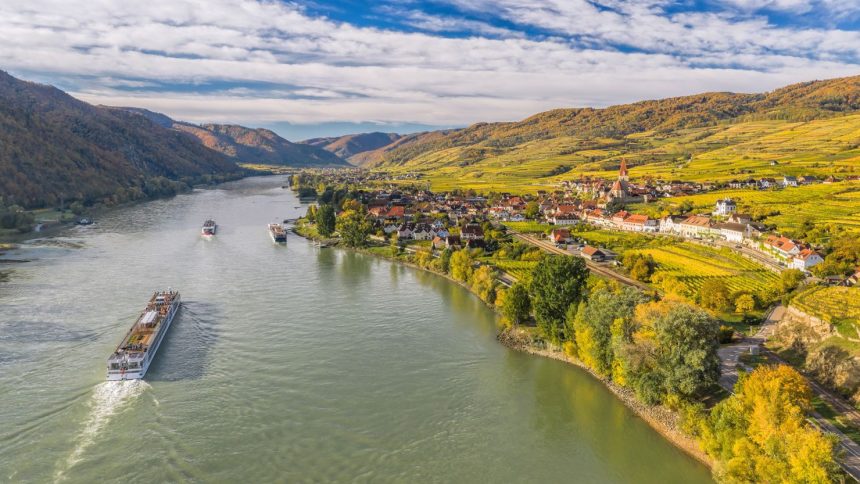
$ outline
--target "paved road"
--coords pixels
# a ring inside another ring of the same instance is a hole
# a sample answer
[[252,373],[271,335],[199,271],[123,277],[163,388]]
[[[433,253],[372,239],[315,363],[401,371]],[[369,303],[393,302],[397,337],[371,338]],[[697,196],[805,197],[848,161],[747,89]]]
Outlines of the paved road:
[[[785,308],[781,305],[777,305],[770,313],[755,335],[744,338],[739,342],[721,347],[718,351],[721,362],[721,375],[719,384],[728,391],[732,392],[738,378],[737,367],[741,366],[748,370],[739,359],[740,354],[748,353],[750,347],[756,345],[762,345],[773,333],[776,324],[781,320],[785,313]],[[855,480],[860,482],[860,446],[843,433],[820,414],[813,412],[810,421],[822,429],[835,435],[838,439],[838,444],[844,455],[841,460],[841,464],[846,473]],[[806,379],[815,394],[830,405],[854,425],[860,427],[860,412],[841,398],[810,379]],[[785,363],[777,355],[761,348],[768,356],[780,362]]]
[[[650,290],[651,288],[645,284],[618,273],[606,267],[586,259],[585,258],[586,265],[591,272],[616,280],[626,285],[632,286],[644,290]],[[575,255],[566,250],[556,247],[552,242],[541,239],[535,236],[513,232],[508,232],[514,237],[525,242],[538,247],[550,253],[562,255],[572,256]]]

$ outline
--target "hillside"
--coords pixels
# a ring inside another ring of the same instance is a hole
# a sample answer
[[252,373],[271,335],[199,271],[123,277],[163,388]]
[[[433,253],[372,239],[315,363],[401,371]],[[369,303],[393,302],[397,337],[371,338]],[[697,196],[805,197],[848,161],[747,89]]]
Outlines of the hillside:
[[236,125],[203,124],[199,126],[187,123],[175,122],[172,128],[193,135],[206,147],[227,155],[240,163],[295,166],[302,167],[346,166],[349,164],[338,156],[316,146],[291,142],[269,130],[260,128],[254,129]]
[[[711,93],[615,106],[603,109],[559,109],[537,114],[519,122],[499,123],[480,123],[463,129],[419,134],[402,138],[393,144],[363,155],[358,161],[368,166],[389,171],[423,173],[440,188],[473,187],[488,190],[511,189],[533,190],[551,185],[562,179],[588,174],[610,174],[616,170],[622,158],[627,159],[633,177],[650,176],[699,180],[729,179],[741,175],[760,174],[821,174],[827,172],[849,172],[860,167],[860,115],[860,76],[798,84],[761,94]],[[775,169],[769,162],[776,158],[781,165]]]
[[337,137],[317,138],[302,141],[301,143],[322,148],[346,160],[351,161],[353,157],[388,146],[402,138],[404,136],[394,133],[373,132],[369,133],[354,134]]
[[29,207],[38,207],[58,204],[60,200],[93,200],[115,195],[129,189],[135,189],[137,197],[158,189],[146,184],[146,180],[159,176],[174,180],[216,175],[237,175],[242,172],[229,158],[205,148],[186,135],[163,127],[147,118],[124,111],[94,106],[78,100],[51,86],[22,81],[0,71],[0,194],[5,201]]

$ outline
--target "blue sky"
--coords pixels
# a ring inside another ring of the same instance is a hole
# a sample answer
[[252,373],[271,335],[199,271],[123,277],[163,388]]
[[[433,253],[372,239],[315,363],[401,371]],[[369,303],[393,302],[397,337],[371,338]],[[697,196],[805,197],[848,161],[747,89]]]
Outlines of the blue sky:
[[141,106],[192,122],[226,122],[273,128],[291,140],[372,130],[405,132],[467,125],[475,122],[515,120],[552,108],[607,105],[708,91],[762,92],[795,82],[860,74],[860,0],[359,0],[287,2],[247,0],[150,0],[146,2],[42,0],[4,0],[0,5],[0,68],[23,78],[53,84],[90,103]]

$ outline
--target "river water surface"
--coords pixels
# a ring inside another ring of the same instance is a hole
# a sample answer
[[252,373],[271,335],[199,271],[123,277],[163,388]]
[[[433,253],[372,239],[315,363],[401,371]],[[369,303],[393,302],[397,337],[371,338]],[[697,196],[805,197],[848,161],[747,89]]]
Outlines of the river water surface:
[[[61,236],[34,241],[5,257],[31,261],[15,265],[9,281],[0,283],[0,482],[321,482],[590,482],[690,483],[710,481],[708,470],[675,448],[635,416],[591,376],[569,365],[507,350],[495,341],[496,317],[472,294],[440,277],[348,251],[316,248],[292,234],[286,247],[273,245],[264,224],[304,213],[304,209],[277,177],[249,179],[208,190],[113,211],[91,227],[73,229]],[[169,287],[180,290],[184,304],[144,382],[105,382],[105,361],[155,290]],[[210,216],[219,222],[218,236],[208,241],[198,236],[201,223]]]

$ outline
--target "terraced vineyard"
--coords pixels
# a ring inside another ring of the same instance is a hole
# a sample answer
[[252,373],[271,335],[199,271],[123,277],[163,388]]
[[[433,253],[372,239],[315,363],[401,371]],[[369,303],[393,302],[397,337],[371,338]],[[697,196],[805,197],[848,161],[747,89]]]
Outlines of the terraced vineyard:
[[686,287],[690,294],[697,294],[704,282],[710,279],[722,279],[730,291],[750,291],[754,292],[779,282],[778,275],[749,260],[726,249],[719,250],[691,243],[685,242],[656,248],[637,249],[633,252],[651,255],[658,264],[655,273],[666,273],[672,275]]
[[812,287],[795,297],[791,305],[812,316],[817,317],[832,324],[838,328],[842,334],[856,339],[856,329],[860,324],[860,288],[848,287]]

